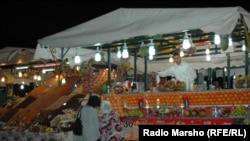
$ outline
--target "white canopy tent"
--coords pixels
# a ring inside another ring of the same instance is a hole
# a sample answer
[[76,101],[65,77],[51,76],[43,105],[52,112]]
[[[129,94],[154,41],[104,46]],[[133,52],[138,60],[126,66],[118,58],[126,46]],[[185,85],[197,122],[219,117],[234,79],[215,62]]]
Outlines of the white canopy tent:
[[35,49],[28,48],[22,47],[14,47],[8,46],[6,47],[1,49],[0,52],[1,56],[0,57],[0,62],[1,66],[8,65],[19,64],[23,64],[28,63],[34,58],[35,50]]
[[[213,32],[222,35],[226,35],[232,32],[241,16],[243,17],[248,28],[250,27],[250,13],[241,7],[229,7],[211,8],[120,8],[116,10],[99,17],[52,35],[39,39],[34,60],[44,56],[44,54],[39,56],[42,46],[55,49],[64,48],[77,48],[81,47],[85,48],[82,52],[82,56],[87,59],[91,56],[93,58],[95,51],[86,49],[89,47],[93,47],[97,43],[105,44],[120,40],[143,35],[164,34],[180,32],[186,30],[200,29],[205,32]],[[156,71],[160,69],[159,66],[164,66],[158,61],[151,65],[149,71]],[[137,66],[140,71],[144,67],[143,63],[137,63]],[[197,66],[194,68],[204,68],[207,64],[203,63],[203,67],[194,63],[192,64]],[[115,54],[110,60],[116,60]],[[73,50],[73,55],[75,55],[75,50]]]
[[121,8],[89,21],[78,25],[60,32],[43,38],[38,40],[38,43],[46,46],[51,48],[66,47],[85,47],[92,46],[97,43],[103,43],[101,44],[109,43],[114,41],[138,36],[156,34],[163,34],[180,32],[184,30],[200,29],[206,32],[214,32],[220,35],[225,35],[231,33],[235,27],[242,14],[246,22],[248,27],[250,27],[250,13],[245,10],[241,7],[227,7],[225,8]]

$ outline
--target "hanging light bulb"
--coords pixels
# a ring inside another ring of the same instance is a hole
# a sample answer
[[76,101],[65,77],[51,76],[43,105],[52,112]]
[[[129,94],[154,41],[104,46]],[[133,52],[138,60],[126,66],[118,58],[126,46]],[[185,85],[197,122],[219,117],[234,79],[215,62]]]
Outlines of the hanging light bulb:
[[155,47],[154,46],[153,39],[150,39],[149,50],[149,55],[155,55]]
[[37,77],[38,82],[39,81],[41,81],[41,76],[39,74]]
[[66,82],[65,78],[62,79],[62,84],[65,84]]
[[187,33],[186,31],[184,36],[183,43],[183,49],[187,49],[191,47],[190,39],[189,38]]
[[4,75],[1,79],[1,82],[5,82],[5,78]]
[[173,58],[172,55],[169,59],[169,62],[172,63],[173,62]]
[[214,39],[214,43],[217,45],[219,45],[221,40],[219,35],[217,34],[215,34]]
[[96,63],[97,62],[101,61],[101,55],[99,49],[99,48],[98,46],[96,51],[95,58]]
[[35,74],[33,78],[35,80],[37,80],[37,75]]
[[24,88],[24,84],[21,84],[20,87],[21,90],[25,89]]
[[76,70],[79,71],[80,70],[80,66],[76,66]]
[[180,55],[182,58],[184,55],[184,53],[182,49],[181,48]]
[[233,79],[236,79],[236,75],[234,71]]
[[42,73],[45,74],[46,72],[45,68],[44,70],[43,68]]
[[233,46],[233,44],[232,37],[230,36],[228,37],[229,41],[228,46]]
[[22,77],[22,72],[19,72],[18,75],[18,77]]
[[207,55],[210,54],[210,51],[208,46],[205,51],[205,52]]
[[120,48],[121,47],[117,47],[117,58],[121,58],[122,54]]
[[242,47],[242,51],[246,51],[245,41],[243,41]]
[[153,55],[149,55],[149,60],[152,60],[153,59]]
[[211,59],[210,55],[208,53],[206,56],[206,61],[210,61]]
[[77,52],[77,47],[76,49],[76,54],[74,58],[74,62],[77,64],[79,64],[81,61],[81,59]]
[[122,54],[123,59],[124,58],[128,58],[129,55],[128,50],[126,43],[124,43]]
[[79,55],[76,55],[74,59],[74,61],[77,65],[78,64],[81,62],[81,59]]

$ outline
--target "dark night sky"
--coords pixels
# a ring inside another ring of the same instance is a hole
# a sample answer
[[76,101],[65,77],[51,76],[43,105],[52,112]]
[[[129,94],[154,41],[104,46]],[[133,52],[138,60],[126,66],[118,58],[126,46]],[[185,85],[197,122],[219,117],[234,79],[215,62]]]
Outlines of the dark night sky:
[[236,6],[240,6],[250,11],[247,0],[241,1],[239,0],[234,2],[224,1],[217,2],[214,0],[207,1],[207,2],[203,0],[199,2],[195,1],[187,0],[180,1],[176,0],[152,1],[127,1],[123,0],[109,1],[67,1],[54,1],[56,2],[49,1],[45,1],[41,2],[37,1],[32,2],[30,1],[2,1],[0,3],[0,47],[2,48],[8,46],[19,47],[36,48],[37,40],[41,38],[58,32],[82,23],[117,9],[121,7],[128,8],[173,8],[196,7],[219,7]]

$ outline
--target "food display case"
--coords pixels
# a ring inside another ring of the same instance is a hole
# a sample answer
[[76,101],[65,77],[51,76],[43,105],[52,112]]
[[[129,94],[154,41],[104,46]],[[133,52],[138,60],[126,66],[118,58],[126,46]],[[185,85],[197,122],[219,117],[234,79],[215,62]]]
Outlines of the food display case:
[[[149,93],[127,94],[116,94],[112,93],[104,96],[103,98],[110,101],[114,109],[120,114],[120,118],[123,124],[124,133],[125,139],[136,140],[138,139],[138,125],[143,124],[150,124],[157,125],[161,124],[172,125],[220,125],[243,124],[247,116],[249,110],[250,98],[250,89],[239,89],[235,90],[231,89],[232,90],[221,90],[199,91],[181,91],[167,92]],[[250,124],[248,122],[246,120],[246,124]]]

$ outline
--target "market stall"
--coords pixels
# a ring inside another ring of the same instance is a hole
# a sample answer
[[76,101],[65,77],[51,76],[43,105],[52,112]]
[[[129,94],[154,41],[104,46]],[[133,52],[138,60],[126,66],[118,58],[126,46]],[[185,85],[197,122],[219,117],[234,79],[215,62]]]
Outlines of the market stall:
[[[242,124],[245,119],[247,110],[246,106],[248,106],[250,102],[250,90],[247,88],[236,89],[236,90],[230,89],[198,91],[180,91],[180,89],[176,89],[175,91],[155,92],[127,93],[115,93],[114,89],[108,94],[101,94],[102,98],[109,101],[114,109],[119,113],[121,121],[122,121],[124,137],[131,140],[138,140],[138,125],[143,124],[151,124],[158,125],[156,124],[195,125],[219,125]],[[12,125],[11,121],[6,131],[1,131],[0,136],[3,138],[13,139],[14,136],[8,136],[13,135],[17,136],[23,133],[22,139],[32,138],[35,139],[40,139],[41,137],[58,140],[63,139],[75,140],[77,137],[73,135],[70,127],[68,123],[74,121],[75,111],[69,110],[72,108],[76,110],[79,98],[83,98],[83,94],[75,95],[74,100],[70,98],[74,94],[69,94],[68,98],[64,97],[67,95],[59,95],[60,92],[56,94],[58,98],[56,98],[53,94],[54,98],[50,98],[50,105],[47,103],[35,105],[46,100],[37,91],[41,91],[42,86],[30,94],[36,96],[36,100],[32,103],[26,106],[27,108],[31,109],[31,107],[42,107],[36,109],[44,109],[40,112],[35,110],[26,111],[24,107],[15,113],[23,113],[18,116],[14,116],[18,124]],[[18,121],[23,114],[27,121],[32,116],[36,124],[32,124],[29,126],[25,126],[30,132],[24,133],[24,128],[20,128],[22,124]],[[50,89],[52,90],[47,90],[42,94],[48,98],[53,96],[49,94],[53,90],[46,85],[46,89]],[[62,108],[66,110],[63,110],[64,114],[59,114],[57,111]],[[220,114],[213,113],[215,106]],[[101,71],[100,76],[108,74],[105,71]],[[59,107],[65,102],[67,102],[67,106]],[[56,118],[50,119],[46,118],[53,115]],[[98,78],[94,80],[103,80],[103,76]],[[249,122],[245,120],[245,124],[249,124]],[[46,111],[44,107],[51,110]],[[80,92],[84,89],[79,89],[78,92]],[[83,88],[86,83],[82,83]],[[231,112],[233,111],[240,111],[242,112]],[[39,112],[40,116],[36,117]],[[188,100],[188,104],[184,103]],[[17,132],[14,132],[15,128]]]
[[[108,62],[107,71],[101,71],[96,75],[90,70],[83,71],[82,84],[82,93],[85,94],[95,91],[106,83],[105,89],[98,89],[98,93],[103,93],[102,98],[109,101],[113,107],[119,114],[124,126],[124,135],[126,139],[138,140],[138,125],[143,124],[187,124],[210,125],[217,124],[221,125],[236,124],[235,119],[245,118],[249,109],[250,99],[250,88],[238,89],[234,89],[212,90],[206,91],[199,89],[192,91],[183,91],[183,89],[170,89],[164,87],[162,91],[150,89],[152,91],[137,91],[132,93],[130,85],[119,87],[123,90],[116,92],[113,88],[110,80],[118,77],[114,74],[113,76],[110,63],[113,61],[120,63],[115,53],[110,55],[110,52],[116,52],[116,46],[125,45],[124,41],[130,45],[130,53],[134,53],[135,58],[130,57],[129,62],[134,65],[128,66],[134,68],[136,74],[138,69],[146,74],[149,69],[147,66],[151,67],[150,71],[158,71],[163,62],[165,64],[167,60],[162,61],[156,60],[149,63],[148,58],[142,55],[139,48],[148,47],[148,44],[143,46],[141,44],[153,38],[157,41],[156,45],[158,49],[157,55],[159,60],[163,52],[167,52],[169,58],[169,52],[178,49],[183,39],[183,33],[173,34],[188,29],[192,34],[196,36],[200,49],[205,50],[206,46],[200,44],[209,41],[210,46],[212,43],[211,39],[215,34],[226,35],[231,34],[241,19],[245,22],[244,26],[240,28],[240,32],[250,26],[249,13],[240,7],[230,7],[228,8],[211,8],[195,9],[191,8],[179,9],[130,9],[122,8],[77,26],[53,35],[38,40],[38,43],[34,59],[46,58],[47,59],[61,58],[62,62],[69,58],[73,64],[73,59],[79,51],[83,58],[88,59],[93,57],[96,50],[96,43],[102,42],[102,48],[107,56],[103,61]],[[50,95],[45,91],[42,101],[36,100],[27,107],[30,109],[24,112],[34,119],[38,114],[42,114],[41,109],[54,109],[59,106],[52,104],[71,89],[72,85],[66,85],[60,88],[57,86],[54,91],[50,88]],[[214,56],[216,59],[208,63],[211,68],[222,64],[220,61],[229,68],[228,61],[226,54],[218,55],[216,50]],[[248,53],[244,52],[230,54],[232,59],[238,64],[244,65],[242,58]],[[56,129],[58,124],[52,125],[48,122],[48,118],[45,118],[48,123],[44,129],[52,134],[57,136]],[[201,56],[194,59],[185,59],[193,63],[200,64],[196,60]],[[81,66],[85,64],[81,62],[73,65]],[[217,62],[217,65],[211,65],[211,62]],[[12,132],[7,131],[9,138]],[[66,131],[59,135],[70,133]],[[54,94],[55,90],[59,90],[57,94]],[[245,32],[239,36],[245,36]],[[218,48],[215,44],[212,48]],[[70,115],[71,121],[74,121],[72,117]],[[20,118],[20,115],[14,118]],[[174,44],[171,42],[179,42]],[[72,48],[71,52],[67,52]],[[45,56],[44,52],[48,52]],[[40,124],[44,122],[36,122]],[[248,73],[248,68],[245,72]],[[242,122],[237,123],[242,125]],[[45,134],[50,136],[50,133]],[[189,54],[190,56],[195,54]],[[245,62],[248,62],[246,58]],[[48,101],[45,103],[41,102]]]
[[[239,89],[235,90],[221,90],[199,91],[186,92],[184,91],[150,93],[130,94],[114,94],[105,95],[103,98],[110,101],[114,109],[118,111],[120,115],[123,126],[125,139],[138,140],[138,125],[144,125],[142,124],[153,125],[157,125],[161,124],[166,125],[221,125],[244,124],[249,124],[250,108],[249,106],[250,102],[250,89]],[[141,101],[144,105],[140,106]]]

